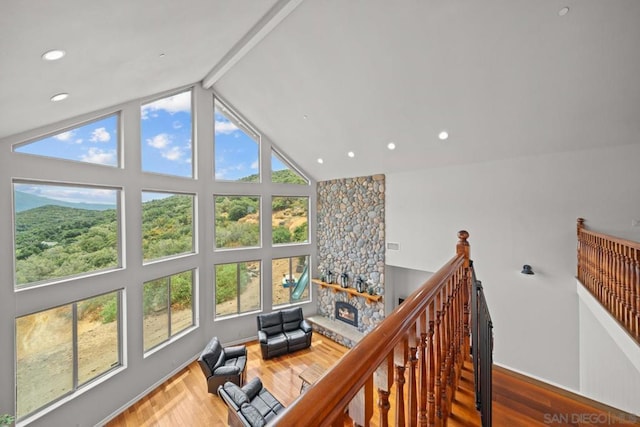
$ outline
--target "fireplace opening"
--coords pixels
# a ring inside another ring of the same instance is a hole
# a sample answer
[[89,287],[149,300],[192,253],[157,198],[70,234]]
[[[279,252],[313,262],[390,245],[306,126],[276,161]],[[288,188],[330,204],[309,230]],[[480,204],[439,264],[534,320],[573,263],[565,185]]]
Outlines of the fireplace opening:
[[357,308],[350,304],[346,302],[336,301],[335,306],[335,318],[353,326],[358,327],[358,312]]

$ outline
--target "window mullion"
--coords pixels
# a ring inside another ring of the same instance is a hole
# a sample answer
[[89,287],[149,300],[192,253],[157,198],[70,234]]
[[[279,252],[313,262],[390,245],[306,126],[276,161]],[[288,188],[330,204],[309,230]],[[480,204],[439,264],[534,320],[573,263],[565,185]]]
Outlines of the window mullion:
[[171,280],[172,280],[171,276],[168,276],[167,279],[167,307],[168,313],[167,317],[168,321],[168,339],[171,339],[172,335],[172,323],[171,314],[172,316],[171,307]]
[[78,380],[79,376],[78,371],[78,324],[77,303],[72,303],[72,349],[73,371],[72,390],[76,390],[78,387]]

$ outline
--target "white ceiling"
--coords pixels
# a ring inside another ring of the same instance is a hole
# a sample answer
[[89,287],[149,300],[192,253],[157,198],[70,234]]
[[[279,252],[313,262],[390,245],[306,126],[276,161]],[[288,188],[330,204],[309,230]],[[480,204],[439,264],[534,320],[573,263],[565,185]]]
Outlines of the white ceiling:
[[[319,180],[526,156],[640,142],[640,0],[456,0],[303,0],[288,16],[215,82],[213,88],[307,172]],[[97,2],[70,0],[56,2],[15,0],[4,6],[0,18],[0,137],[126,101],[202,80],[274,5],[276,1],[191,0],[178,2],[150,0]],[[67,57],[56,63],[44,63],[39,55],[54,46],[67,49]],[[51,104],[49,97],[59,91],[71,92],[69,100]],[[448,142],[439,141],[436,134],[444,128],[451,133]],[[557,14],[564,5],[571,9],[565,17]],[[397,144],[395,151],[385,149],[389,140]],[[355,151],[355,158],[346,157],[347,151]]]

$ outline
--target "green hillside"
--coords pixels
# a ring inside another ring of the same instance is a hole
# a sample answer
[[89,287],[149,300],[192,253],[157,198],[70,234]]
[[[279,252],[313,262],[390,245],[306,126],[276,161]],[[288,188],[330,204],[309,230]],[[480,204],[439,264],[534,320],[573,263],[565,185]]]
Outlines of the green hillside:
[[[277,183],[285,183],[306,185],[307,183],[302,177],[292,170],[288,169],[281,170],[272,172],[272,182]],[[241,179],[238,181],[245,182],[258,182],[259,178],[259,174],[254,174]]]

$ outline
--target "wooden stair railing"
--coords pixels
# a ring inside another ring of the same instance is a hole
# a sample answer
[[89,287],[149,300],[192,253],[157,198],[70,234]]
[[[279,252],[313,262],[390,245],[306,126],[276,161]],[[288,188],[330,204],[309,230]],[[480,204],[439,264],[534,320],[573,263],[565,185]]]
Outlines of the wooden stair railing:
[[470,352],[470,297],[471,287],[469,234],[463,230],[458,233],[459,241],[456,248],[456,255],[399,306],[383,321],[348,352],[328,371],[291,404],[282,414],[269,425],[294,426],[343,426],[346,412],[356,425],[368,426],[372,417],[374,402],[374,386],[377,390],[378,426],[389,426],[389,396],[395,382],[396,418],[391,426],[445,426],[464,363]]
[[577,219],[577,274],[579,280],[640,345],[640,243],[627,240],[585,229],[583,217]]

